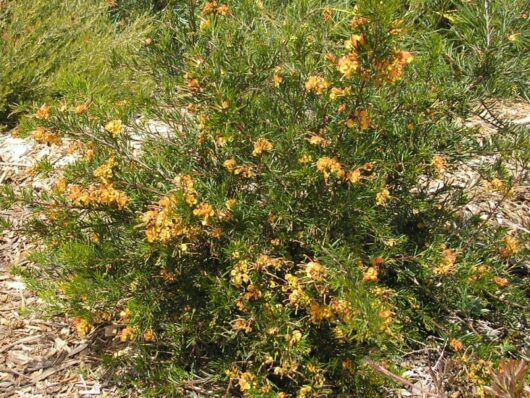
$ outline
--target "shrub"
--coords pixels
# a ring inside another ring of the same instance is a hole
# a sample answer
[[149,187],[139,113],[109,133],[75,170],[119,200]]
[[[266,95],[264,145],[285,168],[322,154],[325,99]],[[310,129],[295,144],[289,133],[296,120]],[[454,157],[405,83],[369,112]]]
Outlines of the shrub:
[[[494,322],[514,316],[497,297],[525,305],[522,278],[507,269],[519,266],[521,248],[516,238],[491,229],[477,217],[464,220],[460,211],[469,199],[463,188],[447,181],[439,190],[428,189],[428,182],[455,171],[454,166],[480,151],[490,151],[476,130],[461,124],[478,98],[470,85],[478,77],[455,66],[450,35],[422,20],[399,1],[361,1],[353,8],[348,1],[244,1],[230,2],[177,2],[157,14],[162,24],[149,61],[170,67],[170,73],[157,72],[163,103],[147,111],[156,121],[143,128],[113,110],[77,115],[52,106],[49,117],[39,119],[40,127],[79,140],[80,159],[65,170],[55,189],[32,201],[36,214],[28,228],[44,245],[32,258],[40,267],[30,275],[36,288],[50,296],[57,309],[76,317],[82,331],[104,322],[126,323],[119,335],[123,342],[134,341],[140,357],[121,356],[121,360],[135,363],[151,377],[146,384],[133,380],[154,394],[177,394],[182,388],[197,389],[203,384],[220,387],[226,394],[261,397],[292,396],[382,396],[383,381],[363,364],[366,356],[397,368],[396,356],[430,335],[450,339],[453,351],[475,346],[478,357],[501,356],[501,347],[484,335],[466,335],[469,325],[449,322],[456,317]],[[510,190],[502,160],[483,169],[498,190]],[[501,148],[519,138],[521,151],[504,151],[518,156],[528,148],[522,132],[509,128],[495,141]],[[521,343],[516,331],[507,332],[514,349]],[[477,83],[487,92],[488,75]]]

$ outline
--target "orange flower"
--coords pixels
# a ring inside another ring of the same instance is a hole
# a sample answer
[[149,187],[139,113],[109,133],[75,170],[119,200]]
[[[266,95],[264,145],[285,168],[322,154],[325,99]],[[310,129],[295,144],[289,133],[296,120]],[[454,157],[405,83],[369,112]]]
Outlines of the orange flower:
[[59,145],[62,143],[62,139],[60,135],[52,132],[48,129],[43,127],[38,127],[33,133],[33,137],[35,141],[41,144],[54,145]]
[[501,255],[505,257],[509,257],[515,253],[519,252],[519,241],[515,238],[509,235],[506,235],[503,240],[505,245],[505,246],[501,251]]
[[323,78],[319,76],[310,76],[306,82],[305,86],[307,91],[310,92],[315,91],[318,95],[322,95],[326,89],[327,90],[330,87],[330,83],[328,82]]
[[207,15],[211,14],[215,12],[217,8],[217,2],[215,1],[211,2],[209,2],[205,3],[204,8],[203,6],[202,13],[203,15]]
[[120,341],[123,342],[131,341],[134,336],[134,330],[132,327],[128,326],[123,329],[122,330],[120,334]]
[[342,178],[346,175],[343,167],[336,158],[322,157],[317,161],[316,166],[318,171],[322,172],[326,181],[327,181],[332,174],[336,175],[337,177]]
[[45,104],[43,104],[38,110],[35,115],[37,119],[49,119],[49,118],[51,114],[51,107]]
[[352,18],[351,25],[353,28],[357,28],[365,25],[369,23],[369,20],[365,17],[359,16],[355,16]]
[[209,204],[205,202],[202,202],[194,211],[193,209],[193,214],[199,217],[203,217],[202,224],[204,225],[208,225],[209,221],[209,219],[215,215],[215,212],[213,207]]
[[354,51],[344,56],[339,59],[337,68],[344,78],[351,78],[356,71],[358,70],[359,66],[358,59],[358,55]]
[[273,146],[273,144],[268,140],[264,138],[259,138],[255,143],[253,153],[252,151],[253,156],[258,156],[262,154],[264,152],[268,152],[272,150]]
[[92,328],[92,326],[84,319],[80,317],[75,317],[73,320],[73,324],[76,330],[80,337],[85,337],[89,333]]
[[89,107],[88,104],[84,103],[77,106],[76,107],[74,111],[77,114],[83,114],[87,112]]
[[501,288],[507,287],[509,284],[509,283],[508,279],[503,277],[497,276],[495,276],[494,279],[495,284]]
[[364,45],[365,43],[365,37],[362,35],[355,34],[357,35],[352,35],[350,39],[346,40],[344,43],[345,48],[349,50],[355,49],[359,47],[360,45]]
[[450,342],[450,346],[457,352],[458,352],[464,349],[464,344],[459,340],[455,338],[452,338]]
[[199,79],[188,79],[187,82],[188,87],[191,91],[196,92],[200,90],[200,84],[198,80]]
[[144,331],[143,337],[146,342],[152,342],[156,340],[156,336],[154,332],[150,329],[145,332]]
[[324,21],[327,22],[328,22],[332,19],[333,13],[332,9],[328,8],[325,8],[322,13]]
[[220,15],[225,16],[226,16],[230,13],[230,9],[228,5],[220,5],[217,9],[217,11]]

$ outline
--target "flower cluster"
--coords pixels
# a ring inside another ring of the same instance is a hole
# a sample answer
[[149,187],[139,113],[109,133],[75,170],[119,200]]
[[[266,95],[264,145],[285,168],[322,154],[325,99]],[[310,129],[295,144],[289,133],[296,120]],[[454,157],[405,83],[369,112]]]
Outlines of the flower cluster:
[[202,13],[203,15],[218,14],[223,16],[227,16],[230,12],[230,9],[228,5],[224,4],[220,4],[216,1],[211,1],[213,2],[208,2],[203,6]]
[[166,243],[176,238],[183,237],[190,237],[191,231],[186,225],[182,217],[176,212],[176,206],[178,201],[176,197],[172,196],[165,196],[159,200],[156,206],[142,215],[142,220],[146,226],[146,235],[149,242],[159,242]]
[[115,188],[112,183],[105,183],[101,184],[92,185],[87,188],[84,188],[78,185],[73,185],[69,187],[68,197],[70,201],[77,205],[81,205],[85,206],[90,205],[107,205],[112,206],[114,205],[121,209],[125,208],[128,204],[130,200],[126,193]]
[[38,127],[33,133],[33,137],[37,142],[41,144],[54,145],[59,145],[63,142],[61,136],[57,133],[55,133],[46,128],[42,127]]

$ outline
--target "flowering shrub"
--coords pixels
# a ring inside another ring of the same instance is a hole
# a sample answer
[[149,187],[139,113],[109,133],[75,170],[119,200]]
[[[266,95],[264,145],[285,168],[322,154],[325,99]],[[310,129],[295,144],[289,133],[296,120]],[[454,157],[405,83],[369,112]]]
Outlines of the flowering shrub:
[[[272,1],[176,2],[158,16],[173,29],[155,38],[151,58],[171,67],[163,82],[163,103],[145,112],[167,126],[168,134],[145,129],[113,111],[40,108],[35,117],[40,139],[56,144],[52,131],[74,139],[78,160],[67,168],[54,190],[33,202],[37,214],[29,227],[44,245],[32,258],[42,267],[32,275],[36,287],[55,299],[51,302],[77,319],[78,330],[85,334],[98,323],[121,323],[120,339],[142,349],[137,366],[158,370],[159,394],[193,387],[198,374],[229,395],[254,397],[381,396],[384,381],[364,364],[367,356],[396,369],[398,355],[430,335],[448,340],[453,353],[473,349],[473,355],[498,358],[506,353],[485,335],[468,334],[468,325],[448,321],[454,317],[495,322],[510,318],[502,300],[524,303],[523,280],[515,270],[524,251],[517,238],[495,230],[476,217],[464,220],[460,211],[468,198],[461,187],[448,183],[433,192],[420,183],[450,172],[453,164],[481,149],[477,130],[463,126],[457,117],[467,117],[476,97],[468,84],[473,76],[458,74],[447,52],[449,40],[433,28],[426,29],[400,1],[362,1],[354,7],[344,1]],[[517,331],[508,331],[513,350],[522,343]],[[502,164],[489,172],[502,180]]]

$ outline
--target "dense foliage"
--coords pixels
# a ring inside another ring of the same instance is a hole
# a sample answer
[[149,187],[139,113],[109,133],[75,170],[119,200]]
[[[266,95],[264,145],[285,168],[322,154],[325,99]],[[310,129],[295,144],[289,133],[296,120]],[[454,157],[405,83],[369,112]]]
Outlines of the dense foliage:
[[[29,228],[43,246],[32,258],[40,267],[27,276],[55,310],[73,315],[82,334],[99,324],[120,323],[120,339],[137,348],[136,356],[117,356],[116,362],[134,363],[149,376],[144,384],[139,377],[133,381],[152,394],[177,394],[198,379],[231,395],[255,397],[382,396],[386,381],[364,364],[367,357],[399,370],[399,354],[414,349],[429,336],[452,343],[448,349],[475,363],[473,389],[479,395],[492,363],[504,357],[523,356],[528,286],[521,238],[493,229],[479,217],[463,217],[462,207],[470,200],[466,191],[446,178],[463,162],[479,153],[497,152],[499,159],[480,170],[490,187],[509,195],[512,186],[505,160],[527,167],[529,142],[525,130],[509,127],[486,143],[478,131],[461,123],[482,99],[527,91],[521,72],[528,71],[528,18],[523,1],[473,2],[331,1],[239,1],[217,2],[176,1],[153,5],[153,37],[143,36],[142,58],[132,54],[123,75],[104,62],[110,80],[118,73],[116,107],[53,101],[22,121],[22,127],[44,143],[55,144],[65,137],[71,139],[79,160],[64,169],[53,191],[23,196],[36,210]],[[131,73],[157,83],[156,98],[139,110],[151,121],[137,124],[132,116],[139,108],[122,101],[129,98]],[[118,3],[106,12],[105,25],[117,23],[126,33],[147,8]],[[507,327],[504,342],[472,327],[477,320]],[[101,86],[88,75],[85,83],[96,85],[89,97],[96,101]],[[122,47],[123,32],[117,32],[112,46]],[[437,190],[429,182],[445,180]]]

